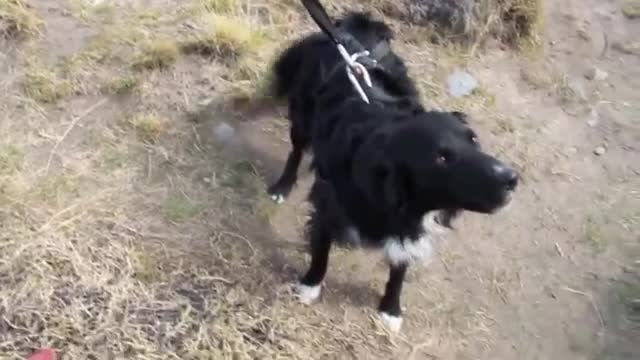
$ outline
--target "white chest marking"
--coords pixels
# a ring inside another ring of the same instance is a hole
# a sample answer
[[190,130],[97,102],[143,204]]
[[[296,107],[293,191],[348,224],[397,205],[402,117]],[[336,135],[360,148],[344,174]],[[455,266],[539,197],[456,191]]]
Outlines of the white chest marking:
[[[435,242],[447,229],[440,225],[435,220],[438,212],[432,212],[425,215],[422,222],[423,230],[422,236],[418,239],[391,237],[384,240],[384,246],[383,251],[388,262],[393,265],[407,264],[418,261],[428,262],[433,253]],[[353,227],[348,227],[343,235],[348,243],[355,245],[361,245],[365,243],[357,229]]]
[[384,253],[387,260],[391,265],[395,266],[403,264],[408,264],[420,261],[428,263],[434,251],[434,243],[439,235],[443,233],[444,229],[435,220],[436,212],[426,214],[423,220],[423,226],[424,232],[419,239],[414,239],[406,238],[402,239],[395,237],[386,239],[384,247]]

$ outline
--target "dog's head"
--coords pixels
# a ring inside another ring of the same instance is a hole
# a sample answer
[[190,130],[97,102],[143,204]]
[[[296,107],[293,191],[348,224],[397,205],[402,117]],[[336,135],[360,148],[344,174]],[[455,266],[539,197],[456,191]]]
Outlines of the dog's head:
[[410,119],[390,123],[369,138],[360,148],[355,158],[354,173],[355,181],[371,202],[391,212],[419,214],[434,210],[446,210],[445,214],[454,214],[458,209],[484,213],[493,213],[508,203],[518,183],[518,175],[516,171],[494,157],[482,151],[475,133],[469,126],[465,114],[458,112],[424,112]]
[[[394,34],[390,27],[383,21],[375,20],[371,14],[363,12],[351,12],[335,21],[335,25],[338,30],[346,36],[352,36],[366,49],[370,50],[382,42],[390,42],[393,38]],[[343,44],[349,49],[348,39],[344,38],[347,44]],[[354,49],[349,50],[354,51]]]

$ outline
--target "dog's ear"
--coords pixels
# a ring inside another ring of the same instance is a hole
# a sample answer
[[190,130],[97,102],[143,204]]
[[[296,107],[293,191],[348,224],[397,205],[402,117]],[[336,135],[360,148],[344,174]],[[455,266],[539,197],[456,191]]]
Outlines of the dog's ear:
[[377,21],[374,23],[374,27],[377,35],[381,38],[387,41],[393,40],[395,35],[392,29],[386,24],[383,22]]
[[468,125],[468,116],[466,113],[458,111],[454,111],[450,113],[453,117],[459,120],[466,125]]
[[391,164],[388,163],[383,165],[377,166],[372,171],[374,178],[374,189],[379,189],[379,195],[381,204],[386,209],[396,211],[400,211],[405,207],[406,199],[406,192],[404,191],[402,182],[400,179],[400,175],[397,171]]

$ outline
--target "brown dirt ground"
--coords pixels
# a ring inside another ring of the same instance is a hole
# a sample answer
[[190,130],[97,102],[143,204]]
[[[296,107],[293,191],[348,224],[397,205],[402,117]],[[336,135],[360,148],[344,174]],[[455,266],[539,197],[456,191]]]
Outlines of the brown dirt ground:
[[[167,67],[137,71],[131,66],[149,41],[164,38],[170,48],[204,30],[198,19],[205,10],[193,10],[196,3],[213,4],[217,13],[269,29],[268,42],[282,47],[284,39],[314,28],[297,2],[138,0],[100,1],[26,1],[43,23],[37,34],[23,40],[9,34],[0,37],[0,318],[0,359],[20,359],[38,346],[54,346],[68,359],[349,359],[640,359],[638,316],[640,240],[640,22],[622,15],[622,1],[580,0],[546,2],[542,48],[519,54],[494,43],[472,53],[454,46],[436,46],[420,40],[421,32],[390,19],[400,34],[395,43],[424,92],[426,102],[434,107],[463,109],[469,112],[485,146],[517,165],[525,180],[510,208],[492,217],[466,214],[441,246],[436,262],[411,270],[403,300],[407,310],[402,333],[390,336],[376,321],[374,309],[386,278],[386,268],[376,253],[335,251],[321,301],[308,308],[292,301],[289,284],[304,270],[308,260],[301,235],[310,175],[304,175],[289,201],[278,207],[264,195],[265,186],[281,169],[288,146],[287,127],[282,108],[270,107],[237,115],[224,106],[224,96],[239,82],[231,76],[245,58],[257,58],[257,71],[270,61],[262,54],[238,55],[240,60],[178,53]],[[446,97],[445,78],[457,66],[465,67],[482,85],[471,97],[456,101]],[[213,131],[223,121],[237,128],[231,144],[219,144]],[[584,75],[594,66],[608,73],[607,79],[588,80]],[[330,11],[362,6],[348,2]],[[55,95],[51,102],[40,96],[44,90]],[[257,86],[250,76],[242,85]],[[598,146],[606,150],[601,156],[593,152]]]

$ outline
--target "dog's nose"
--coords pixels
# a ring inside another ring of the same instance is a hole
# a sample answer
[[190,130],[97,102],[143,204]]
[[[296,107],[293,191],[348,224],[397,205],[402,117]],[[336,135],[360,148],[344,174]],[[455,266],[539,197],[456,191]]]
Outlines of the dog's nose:
[[496,177],[499,182],[505,189],[510,191],[515,189],[518,185],[519,177],[516,171],[509,167],[502,165],[495,165],[494,168],[494,172]]

